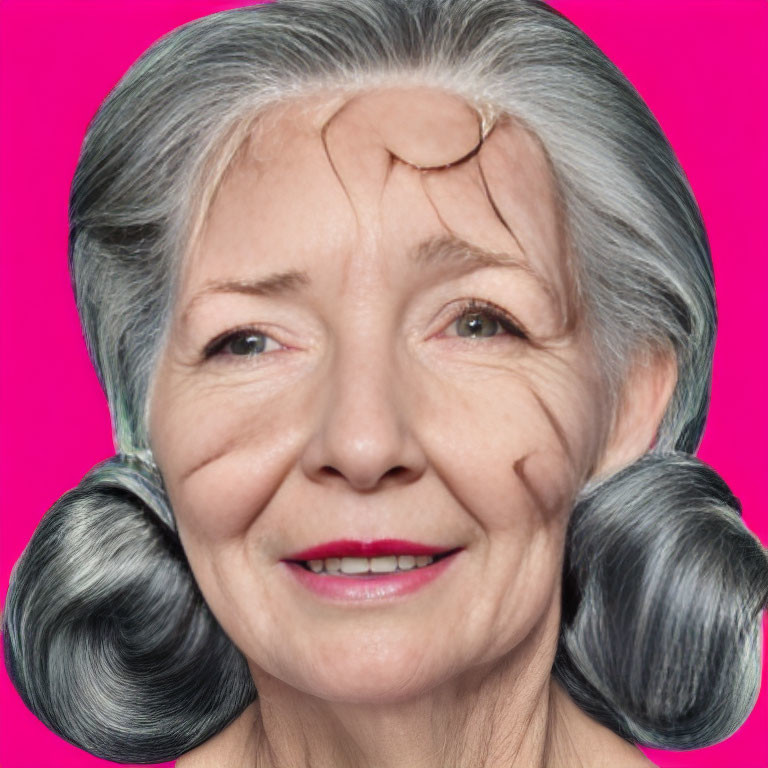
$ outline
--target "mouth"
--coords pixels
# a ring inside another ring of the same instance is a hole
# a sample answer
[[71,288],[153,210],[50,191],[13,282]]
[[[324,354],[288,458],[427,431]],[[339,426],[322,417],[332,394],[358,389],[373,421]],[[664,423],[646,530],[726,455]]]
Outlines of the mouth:
[[284,561],[297,565],[305,570],[321,576],[329,576],[370,579],[374,579],[390,575],[427,568],[440,561],[458,552],[462,548],[458,547],[441,553],[432,555],[394,554],[365,557],[350,556],[302,559],[288,559]]
[[282,561],[288,576],[292,577],[293,582],[322,600],[353,605],[373,605],[401,598],[420,591],[437,580],[448,578],[442,574],[455,571],[464,546],[430,555],[413,555],[393,554],[370,557],[337,557],[304,559],[286,559]]

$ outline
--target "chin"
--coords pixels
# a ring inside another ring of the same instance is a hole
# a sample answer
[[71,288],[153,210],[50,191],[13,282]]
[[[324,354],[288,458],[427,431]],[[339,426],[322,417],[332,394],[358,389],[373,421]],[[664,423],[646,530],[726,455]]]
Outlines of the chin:
[[419,695],[433,688],[447,677],[447,670],[432,669],[428,660],[421,657],[416,647],[402,643],[397,646],[376,645],[364,649],[360,647],[338,646],[333,653],[328,651],[305,661],[304,668],[310,670],[310,675],[295,677],[296,665],[285,665],[293,671],[292,680],[281,676],[285,682],[300,690],[327,701],[362,704],[389,703],[395,704]]

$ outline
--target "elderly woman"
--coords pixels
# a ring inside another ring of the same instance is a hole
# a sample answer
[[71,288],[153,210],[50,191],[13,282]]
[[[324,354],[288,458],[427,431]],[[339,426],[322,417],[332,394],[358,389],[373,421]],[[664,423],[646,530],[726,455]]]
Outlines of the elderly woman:
[[715,320],[711,261],[699,211],[669,145],[637,93],[591,42],[562,16],[534,0],[288,0],[215,15],[182,27],[149,49],[109,96],[86,135],[71,197],[71,269],[86,339],[109,400],[119,454],[95,468],[47,513],[15,570],[4,617],[8,669],[26,704],[54,731],[97,756],[135,763],[179,758],[178,766],[457,767],[648,766],[635,744],[687,749],[720,741],[739,727],[754,703],[760,676],[760,619],[768,594],[766,552],[740,521],[738,502],[715,471],[694,458],[707,415]]

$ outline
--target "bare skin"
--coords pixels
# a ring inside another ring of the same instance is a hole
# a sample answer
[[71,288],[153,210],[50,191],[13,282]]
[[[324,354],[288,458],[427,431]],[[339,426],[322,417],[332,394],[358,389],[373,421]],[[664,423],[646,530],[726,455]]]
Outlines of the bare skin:
[[[154,379],[150,415],[151,446],[166,483],[187,557],[210,608],[249,663],[260,698],[223,733],[178,760],[179,767],[295,768],[379,768],[649,766],[641,752],[582,713],[551,677],[560,617],[560,580],[566,527],[574,496],[588,478],[627,463],[649,448],[676,379],[668,359],[637,366],[616,419],[608,412],[595,349],[574,302],[574,281],[547,160],[536,141],[511,119],[483,126],[474,108],[455,96],[425,88],[393,88],[351,97],[325,94],[273,110],[259,125],[218,188],[202,231],[186,259],[172,327]],[[462,550],[450,569],[426,587],[401,599],[353,605],[327,603],[295,583],[279,560],[291,552],[336,538],[404,538]],[[509,316],[502,323],[481,302],[490,302]]]

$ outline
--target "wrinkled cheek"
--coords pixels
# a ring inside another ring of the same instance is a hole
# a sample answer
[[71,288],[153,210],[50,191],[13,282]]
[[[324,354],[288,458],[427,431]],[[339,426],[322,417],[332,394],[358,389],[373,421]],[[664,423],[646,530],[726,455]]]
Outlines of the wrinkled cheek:
[[512,469],[522,494],[527,500],[530,507],[543,524],[548,527],[560,525],[569,514],[578,489],[574,470],[570,462],[555,451],[536,449],[526,453],[514,461]]
[[[538,367],[530,371],[526,382],[540,425],[541,442],[518,470],[523,478],[527,476],[532,487],[547,490],[547,476],[557,480],[557,488],[550,491],[553,504],[557,495],[575,497],[589,477],[600,452],[607,427],[606,396],[597,373],[599,362],[592,359],[590,346],[580,341],[561,359],[552,358],[551,364]],[[558,472],[552,471],[555,466],[561,467]]]
[[243,392],[237,397],[195,399],[194,410],[178,408],[175,426],[170,426],[163,444],[163,457],[168,459],[161,467],[179,528],[188,540],[193,537],[214,546],[243,535],[268,503],[285,472],[286,455],[294,441],[293,422],[285,416],[287,409],[272,407]]
[[253,463],[235,453],[219,460],[198,471],[179,488],[176,497],[172,499],[179,527],[185,529],[188,535],[214,546],[221,545],[243,535],[249,526],[265,506],[269,497],[269,487]]

